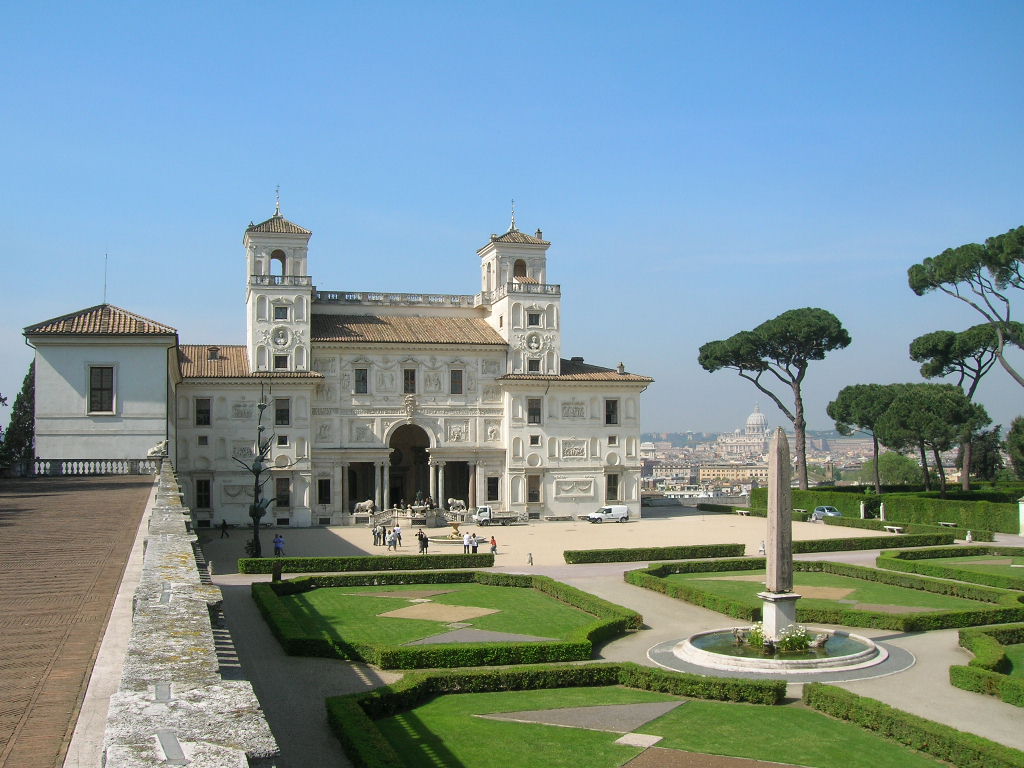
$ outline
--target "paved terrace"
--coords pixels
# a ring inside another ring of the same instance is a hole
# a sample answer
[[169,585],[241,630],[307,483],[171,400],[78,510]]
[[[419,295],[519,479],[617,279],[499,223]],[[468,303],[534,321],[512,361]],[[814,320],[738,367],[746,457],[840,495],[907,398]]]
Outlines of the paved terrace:
[[0,482],[0,625],[4,646],[0,670],[0,766],[7,768],[52,768],[63,761],[115,595],[145,506],[153,487],[153,477],[47,478]]

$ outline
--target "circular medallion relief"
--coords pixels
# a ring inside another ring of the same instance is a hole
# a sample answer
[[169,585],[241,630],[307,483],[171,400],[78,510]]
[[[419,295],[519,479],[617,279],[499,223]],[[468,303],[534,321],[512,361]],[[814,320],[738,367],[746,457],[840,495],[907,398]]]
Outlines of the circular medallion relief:
[[280,347],[284,347],[288,345],[290,336],[287,329],[279,326],[272,331],[272,341],[275,346]]

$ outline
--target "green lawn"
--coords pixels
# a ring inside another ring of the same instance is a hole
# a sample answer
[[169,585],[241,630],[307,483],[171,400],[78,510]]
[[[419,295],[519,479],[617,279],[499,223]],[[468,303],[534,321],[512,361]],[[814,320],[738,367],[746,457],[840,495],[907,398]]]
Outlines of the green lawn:
[[1024,644],[1005,645],[1005,652],[1013,666],[1009,674],[1015,677],[1019,677],[1024,678]]
[[[997,574],[1023,580],[1024,579],[1024,562],[1024,557],[1018,557],[985,555],[981,556],[937,558],[924,559],[917,562],[956,568],[976,573]],[[987,562],[986,561],[1001,560],[1001,564]]]
[[[794,575],[794,591],[800,593],[802,587],[833,587],[853,590],[842,600],[873,605],[887,605],[940,610],[964,610],[982,607],[990,609],[992,604],[863,580],[835,574],[797,571]],[[764,576],[764,571],[751,570],[714,573],[672,574],[666,577],[668,581],[684,581],[697,584],[702,590],[753,603],[757,601],[756,594],[765,588],[761,581],[732,581],[715,577],[729,577],[749,574]],[[805,595],[800,600],[799,607],[831,609],[837,605],[836,600]],[[841,603],[846,607],[856,609],[856,605],[849,603]]]
[[[619,734],[529,723],[501,722],[472,717],[482,713],[673,700],[669,695],[616,687],[603,687],[472,694],[441,696],[405,714],[377,721],[382,732],[410,768],[434,768],[445,765],[461,765],[476,768],[508,768],[511,755],[530,759],[528,764],[550,768],[618,768],[643,750],[614,744]],[[688,701],[670,713],[641,727],[638,732],[663,736],[662,747],[829,768],[915,768],[945,764],[871,734],[851,724],[837,721],[802,707],[775,707],[702,701]]]
[[435,603],[499,609],[497,613],[466,620],[476,629],[567,639],[574,629],[594,623],[593,616],[533,589],[483,585],[472,582],[439,585],[421,584],[396,586],[323,588],[281,598],[281,602],[309,633],[315,635],[342,636],[347,642],[392,645],[398,645],[448,631],[447,622],[378,616],[413,604],[403,599],[373,596],[379,593],[441,589],[452,591],[429,598]]

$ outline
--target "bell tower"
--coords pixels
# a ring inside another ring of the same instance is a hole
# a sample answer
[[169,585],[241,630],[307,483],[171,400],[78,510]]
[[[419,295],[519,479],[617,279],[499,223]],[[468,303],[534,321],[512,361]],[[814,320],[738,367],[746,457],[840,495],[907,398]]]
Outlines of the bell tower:
[[284,218],[278,201],[274,215],[262,223],[248,225],[243,237],[243,244],[246,250],[247,290],[247,345],[250,371],[308,371],[310,367],[310,327],[312,284],[308,271],[308,242],[312,232]]
[[481,303],[491,310],[486,320],[509,344],[508,373],[556,375],[560,373],[560,285],[547,283],[547,250],[550,245],[539,228],[533,236],[517,230],[514,209],[509,230],[501,235],[492,234],[488,243],[477,251],[481,259],[482,280]]

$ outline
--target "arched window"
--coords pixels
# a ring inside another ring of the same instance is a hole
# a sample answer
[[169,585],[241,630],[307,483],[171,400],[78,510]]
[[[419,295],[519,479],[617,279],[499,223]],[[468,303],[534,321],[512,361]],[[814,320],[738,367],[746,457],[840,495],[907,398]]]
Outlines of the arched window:
[[279,249],[272,252],[270,256],[270,274],[282,276],[286,274],[285,268],[286,264],[286,254],[281,250]]
[[513,276],[517,278],[522,277],[527,277],[527,266],[525,260],[519,259],[514,262],[513,271]]

